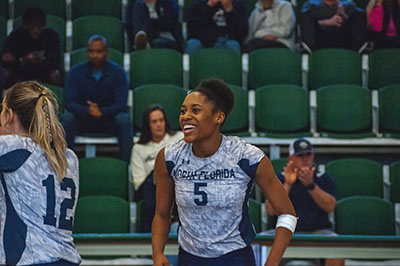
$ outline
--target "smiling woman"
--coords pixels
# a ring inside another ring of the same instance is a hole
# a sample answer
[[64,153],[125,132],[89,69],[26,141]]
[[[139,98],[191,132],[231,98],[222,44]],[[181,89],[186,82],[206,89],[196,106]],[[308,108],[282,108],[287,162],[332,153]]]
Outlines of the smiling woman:
[[278,264],[289,242],[296,225],[295,212],[283,187],[275,175],[271,164],[262,151],[237,137],[227,137],[221,134],[220,128],[234,106],[234,96],[228,85],[217,79],[210,79],[203,82],[186,97],[182,105],[179,121],[184,134],[184,139],[167,146],[159,152],[155,165],[155,175],[157,182],[156,195],[157,201],[152,230],[153,259],[156,266],[170,265],[163,253],[170,225],[171,210],[174,197],[177,205],[180,225],[178,232],[179,249],[178,266],[223,265],[251,266],[256,264],[250,243],[256,236],[248,214],[248,198],[255,181],[281,215],[275,240],[268,259],[267,263]]

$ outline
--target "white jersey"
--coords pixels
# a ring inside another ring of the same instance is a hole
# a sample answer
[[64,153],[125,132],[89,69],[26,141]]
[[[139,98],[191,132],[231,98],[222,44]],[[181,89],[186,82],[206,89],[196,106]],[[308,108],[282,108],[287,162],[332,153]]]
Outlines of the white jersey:
[[0,136],[0,265],[26,265],[48,263],[57,261],[61,259],[75,263],[80,263],[81,259],[73,243],[72,232],[73,217],[78,197],[79,185],[78,158],[71,150],[67,151],[68,168],[66,176],[60,183],[54,171],[50,170],[44,151],[34,142],[30,138],[16,135]]
[[255,232],[248,213],[248,198],[253,186],[254,177],[259,163],[265,154],[258,148],[249,144],[237,137],[223,137],[221,145],[216,153],[209,157],[205,158],[196,157],[192,151],[192,144],[181,141],[168,145],[165,150],[165,157],[167,169],[175,184],[175,197],[178,210],[180,225],[178,232],[178,242],[184,250],[196,256],[212,258],[220,256],[232,251],[246,247],[254,238]]

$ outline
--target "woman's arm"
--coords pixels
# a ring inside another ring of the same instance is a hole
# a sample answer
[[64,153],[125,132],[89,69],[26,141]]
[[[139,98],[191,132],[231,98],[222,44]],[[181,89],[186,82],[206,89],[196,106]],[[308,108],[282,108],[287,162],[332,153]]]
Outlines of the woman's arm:
[[[287,193],[283,187],[282,183],[279,180],[275,175],[273,168],[269,160],[265,156],[260,162],[256,173],[256,177],[255,181],[259,186],[268,199],[271,204],[277,215],[288,214],[292,216],[296,216],[294,209],[290,200]],[[266,265],[270,266],[275,265],[279,265],[279,263],[287,246],[289,245],[292,233],[293,232],[284,227],[276,227],[275,238],[269,255],[267,260]]]
[[152,225],[152,254],[154,266],[168,266],[170,265],[163,253],[170,229],[171,216],[174,194],[174,184],[172,179],[167,170],[165,160],[164,149],[162,149],[157,156],[155,164],[155,176],[157,181],[156,190],[156,210]]

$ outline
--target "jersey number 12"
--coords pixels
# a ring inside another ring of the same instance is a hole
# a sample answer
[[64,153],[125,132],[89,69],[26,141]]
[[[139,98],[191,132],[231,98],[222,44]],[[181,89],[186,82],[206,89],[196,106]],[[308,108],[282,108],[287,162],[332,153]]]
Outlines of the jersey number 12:
[[[67,188],[70,188],[71,194],[71,198],[65,198],[61,203],[59,222],[58,228],[72,231],[72,225],[73,217],[67,218],[67,209],[72,209],[74,205],[75,199],[76,185],[75,187],[74,181],[70,178],[65,177],[60,184],[61,190],[67,191]],[[55,192],[54,175],[49,175],[46,179],[42,181],[42,185],[46,187],[47,199],[46,214],[47,215],[43,216],[44,220],[44,224],[55,226],[57,219],[55,215],[55,207],[56,201]]]

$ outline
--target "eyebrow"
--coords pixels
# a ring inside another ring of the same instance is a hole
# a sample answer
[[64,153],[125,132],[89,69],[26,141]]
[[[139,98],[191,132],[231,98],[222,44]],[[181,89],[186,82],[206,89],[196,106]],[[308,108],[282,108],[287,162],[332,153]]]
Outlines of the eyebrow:
[[[203,105],[199,104],[192,104],[191,107],[200,107]],[[182,103],[181,107],[185,107],[184,103],[183,105]]]

